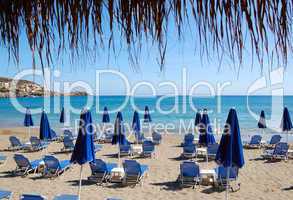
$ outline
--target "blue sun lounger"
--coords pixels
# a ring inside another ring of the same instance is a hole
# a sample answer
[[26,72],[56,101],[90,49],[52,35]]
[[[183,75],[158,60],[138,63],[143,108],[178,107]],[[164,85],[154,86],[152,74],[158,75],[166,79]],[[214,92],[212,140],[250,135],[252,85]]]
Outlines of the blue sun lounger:
[[12,197],[13,193],[10,191],[0,188],[0,199],[5,199],[9,200],[13,198]]
[[219,146],[220,145],[216,143],[214,144],[209,144],[207,147],[207,155],[208,159],[214,159],[216,156]]
[[107,163],[101,159],[96,159],[95,162],[90,163],[91,172],[91,176],[87,178],[89,179],[88,180],[96,182],[100,184],[101,184],[104,182],[108,182],[110,179],[111,172],[113,168],[117,167],[117,164],[115,163]]
[[280,142],[276,144],[274,149],[266,150],[264,151],[263,155],[261,155],[264,159],[275,160],[286,160],[288,159],[288,155],[289,145],[287,143],[283,142]]
[[183,146],[183,150],[182,157],[184,158],[191,159],[189,158],[194,158],[196,155],[196,145],[194,144],[186,144]]
[[194,135],[191,133],[189,133],[184,136],[184,140],[181,145],[182,146],[184,146],[189,145],[194,143]]
[[194,162],[192,161],[183,161],[180,165],[180,174],[179,179],[181,186],[191,186],[194,188],[198,183],[199,185],[201,181],[200,170],[199,166]]
[[15,154],[13,158],[14,158],[15,161],[17,166],[13,173],[17,175],[25,176],[32,172],[32,173],[36,173],[39,167],[43,164],[43,160],[39,159],[40,160],[35,160],[31,162],[30,160],[23,155],[21,154]]
[[154,131],[152,134],[152,140],[155,145],[157,145],[161,144],[162,139],[162,135],[159,133]]
[[[217,185],[219,186],[226,187],[228,183],[228,179],[229,181],[229,183],[233,181],[236,181],[238,177],[238,171],[239,171],[237,167],[231,167],[227,168],[222,166],[220,166],[215,169],[217,176]],[[229,170],[229,178],[228,175],[228,168]]]
[[280,135],[273,135],[271,138],[271,139],[266,146],[266,148],[273,149],[274,148],[276,144],[280,142],[282,138]]
[[247,148],[253,149],[257,148],[261,148],[261,144],[262,136],[260,135],[253,135],[251,138],[250,142],[244,144],[244,147]]
[[143,165],[134,160],[125,160],[123,164],[123,166],[125,174],[125,182],[123,182],[127,185],[135,185],[140,183],[142,186],[142,181],[144,177],[145,177],[148,170],[149,169],[147,165]]
[[69,136],[65,136],[63,139],[63,144],[64,146],[61,150],[61,151],[66,152],[70,152],[74,150],[74,146],[75,146],[73,139],[72,140]]
[[14,136],[11,136],[9,137],[10,145],[8,148],[8,150],[14,151],[18,150],[22,150],[28,147],[28,146],[22,143],[21,142],[18,138]]
[[77,137],[73,135],[73,134],[70,130],[66,129],[66,131],[65,129],[63,133],[64,137],[68,137],[72,140],[75,140]]
[[46,200],[48,199],[44,196],[37,194],[23,194],[22,196],[21,194],[20,200]]
[[65,170],[69,169],[70,165],[70,161],[68,160],[64,160],[60,161],[55,157],[50,155],[46,155],[43,160],[44,160],[45,164],[45,169],[43,173],[44,176],[49,177],[54,177],[58,176],[64,172]]
[[78,196],[76,195],[62,194],[61,195],[55,196],[53,200],[78,200]]
[[33,151],[37,151],[42,150],[48,147],[48,143],[46,142],[41,141],[38,137],[33,136],[32,135],[30,139],[31,145],[30,150]]
[[129,142],[127,142],[127,143],[123,145],[119,145],[120,156],[127,156],[131,155],[131,146]]
[[143,153],[142,151],[142,156],[147,157],[152,157],[155,152],[155,146],[153,142],[148,140],[145,140],[142,145]]

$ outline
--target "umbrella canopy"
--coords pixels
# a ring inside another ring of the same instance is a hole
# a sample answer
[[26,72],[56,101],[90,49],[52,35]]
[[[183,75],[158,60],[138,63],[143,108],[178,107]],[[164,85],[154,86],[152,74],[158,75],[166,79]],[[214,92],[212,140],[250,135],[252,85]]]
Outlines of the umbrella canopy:
[[148,106],[145,106],[144,120],[144,122],[152,122],[151,116],[150,115]]
[[33,122],[30,110],[31,109],[27,108],[24,120],[24,125],[25,127],[29,127],[34,125]]
[[263,110],[262,110],[260,114],[260,116],[258,124],[258,128],[265,129],[266,127],[266,123],[265,114]]
[[219,147],[216,155],[216,159],[215,159],[217,163],[224,166],[225,167],[236,167],[240,168],[243,167],[244,163],[244,159],[243,148],[241,138],[240,131],[237,114],[235,109],[230,109],[226,123],[223,135],[222,135]]
[[93,136],[93,132],[92,119],[91,114],[89,110],[83,110],[80,116],[80,120],[78,136],[75,145],[74,150],[72,154],[70,162],[75,163],[79,163],[77,164],[82,165],[88,162],[96,161],[95,160],[95,150]]
[[118,112],[115,120],[114,129],[114,135],[112,139],[112,143],[113,145],[118,143],[119,144],[126,144],[125,134],[124,136],[125,129],[124,127],[122,113],[120,112]]
[[202,116],[201,118],[201,115],[199,111],[196,113],[194,125],[197,126],[200,124]]
[[133,119],[132,124],[132,128],[134,132],[136,139],[140,138],[141,128],[139,115],[137,111],[134,111]]
[[281,124],[281,127],[283,131],[290,131],[292,128],[292,124],[289,112],[287,107],[285,107],[283,113]]
[[59,121],[60,123],[64,123],[65,121],[65,113],[64,108],[62,108]]
[[52,130],[51,130],[47,115],[45,111],[43,111],[41,117],[40,127],[40,131],[39,136],[41,140],[48,140],[53,139],[53,137]]
[[213,144],[215,143],[215,139],[212,133],[212,128],[210,124],[210,121],[208,116],[207,111],[205,111],[201,119],[199,131],[200,132],[199,137],[199,144],[205,145],[207,146],[209,144]]
[[110,118],[107,107],[104,107],[104,109],[102,119],[102,123],[109,123],[110,122]]

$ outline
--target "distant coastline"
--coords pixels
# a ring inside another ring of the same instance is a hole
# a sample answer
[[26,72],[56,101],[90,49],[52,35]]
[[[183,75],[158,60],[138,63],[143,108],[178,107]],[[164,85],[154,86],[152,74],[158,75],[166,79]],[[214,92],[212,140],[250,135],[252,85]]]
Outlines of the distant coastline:
[[46,91],[43,89],[45,88],[40,85],[32,81],[26,80],[20,80],[18,81],[14,92],[12,96],[10,93],[13,87],[13,83],[11,78],[0,77],[0,98],[22,97],[34,97],[55,96],[85,96],[89,95],[86,92],[82,91],[76,91],[69,93],[63,93],[52,91]]

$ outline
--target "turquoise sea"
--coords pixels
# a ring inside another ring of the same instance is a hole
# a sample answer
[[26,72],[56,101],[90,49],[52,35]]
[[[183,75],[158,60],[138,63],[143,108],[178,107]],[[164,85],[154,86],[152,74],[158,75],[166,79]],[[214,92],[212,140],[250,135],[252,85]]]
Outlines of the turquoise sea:
[[[127,100],[128,96],[103,96],[99,97],[92,97],[92,104],[88,106],[92,111],[93,120],[97,123],[101,122],[103,106],[107,106],[109,110],[118,109],[126,99],[126,103],[121,110],[124,118],[124,122],[131,124],[134,109],[133,104],[140,110],[141,118],[143,117],[144,108],[147,104],[152,111],[151,115],[153,120],[153,124],[169,124],[173,132],[180,130],[183,132],[187,132],[182,125],[186,127],[192,124],[195,116],[195,109],[200,109],[207,108],[211,122],[216,133],[220,133],[220,129],[225,122],[229,109],[232,107],[236,108],[240,125],[242,132],[248,134],[261,131],[257,127],[258,116],[261,110],[265,111],[268,126],[272,127],[266,133],[276,132],[279,127],[283,106],[287,106],[292,115],[293,108],[293,96],[278,97],[272,96],[227,96],[205,97],[186,97],[182,96],[176,97],[131,97]],[[34,108],[46,109],[52,127],[60,127],[59,121],[60,109],[62,105],[70,105],[78,111],[76,113],[70,112],[68,116],[70,116],[70,126],[74,126],[75,120],[79,119],[79,111],[86,106],[86,102],[90,98],[85,96],[79,96],[77,97],[48,97],[20,98],[12,99],[19,102],[19,106],[14,107],[9,99],[4,98],[0,99],[0,128],[15,127],[21,127],[23,123],[24,114],[19,111],[20,106]],[[40,121],[40,113],[33,114],[33,119],[36,126],[38,126]],[[115,118],[116,112],[110,114],[111,123]],[[45,106],[43,102],[49,102]],[[70,110],[65,106],[65,109]]]

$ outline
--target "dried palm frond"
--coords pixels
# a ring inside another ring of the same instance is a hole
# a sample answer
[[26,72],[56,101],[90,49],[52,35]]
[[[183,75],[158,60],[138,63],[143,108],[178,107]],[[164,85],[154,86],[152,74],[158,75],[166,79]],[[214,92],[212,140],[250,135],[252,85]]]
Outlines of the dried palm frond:
[[[159,54],[159,65],[163,67],[167,45],[168,22],[174,21],[179,38],[182,36],[182,27],[186,21],[198,37],[194,40],[205,50],[212,49],[216,51],[228,52],[229,56],[233,59],[237,57],[241,64],[243,53],[246,43],[244,38],[247,33],[250,41],[248,46],[251,50],[251,55],[256,54],[260,63],[262,62],[264,53],[268,55],[276,55],[286,64],[288,53],[291,48],[292,21],[293,1],[288,0],[106,0],[4,0],[0,0],[0,34],[1,46],[6,47],[17,63],[20,58],[19,47],[21,30],[25,32],[32,55],[34,64],[36,55],[43,66],[51,64],[53,59],[53,50],[56,46],[59,54],[68,48],[74,55],[78,56],[90,50],[89,44],[102,45],[107,41],[109,49],[115,48],[113,37],[119,33],[131,51],[134,44],[143,45],[142,38],[146,41],[151,41],[158,46]],[[109,38],[104,36],[109,34]]]

